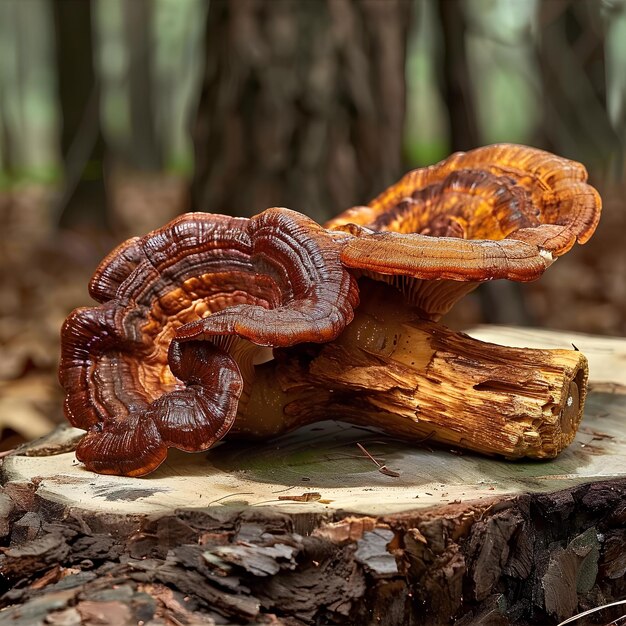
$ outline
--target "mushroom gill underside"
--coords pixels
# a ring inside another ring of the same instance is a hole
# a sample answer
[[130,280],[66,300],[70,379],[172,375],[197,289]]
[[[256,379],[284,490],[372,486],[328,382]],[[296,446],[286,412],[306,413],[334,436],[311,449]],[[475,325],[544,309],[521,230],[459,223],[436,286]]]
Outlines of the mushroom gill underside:
[[506,457],[551,458],[572,441],[583,410],[587,376],[586,359],[576,351],[514,349],[480,343],[437,323],[455,302],[482,282],[497,279],[535,281],[556,258],[591,236],[600,215],[600,200],[581,165],[532,148],[502,144],[457,154],[434,166],[413,171],[366,206],[349,209],[323,226],[294,211],[274,207],[250,219],[200,213],[185,214],[144,237],[130,239],[111,252],[99,266],[88,288],[99,306],[74,310],[64,323],[59,378],[66,393],[65,414],[72,425],[87,430],[76,455],[89,471],[134,476],[148,474],[165,460],[169,446],[196,453],[208,449],[226,435],[268,437],[316,420],[332,417],[382,429],[411,443],[428,439]]

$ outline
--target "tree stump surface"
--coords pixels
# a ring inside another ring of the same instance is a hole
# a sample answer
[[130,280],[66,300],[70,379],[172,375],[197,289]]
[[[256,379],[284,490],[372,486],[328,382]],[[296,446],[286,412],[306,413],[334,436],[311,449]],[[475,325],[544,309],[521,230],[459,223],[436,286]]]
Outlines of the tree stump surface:
[[[0,592],[0,624],[66,624],[556,624],[585,609],[611,602],[626,594],[626,340],[524,329],[479,327],[469,334],[505,345],[552,348],[577,346],[590,360],[590,389],[583,421],[573,444],[551,462],[509,462],[442,447],[410,446],[365,428],[332,422],[316,424],[266,443],[225,442],[210,452],[192,455],[170,451],[168,461],[152,474],[141,479],[91,474],[76,462],[72,450],[82,431],[64,427],[4,458],[0,472]],[[602,624],[624,612],[618,608],[601,611]]]

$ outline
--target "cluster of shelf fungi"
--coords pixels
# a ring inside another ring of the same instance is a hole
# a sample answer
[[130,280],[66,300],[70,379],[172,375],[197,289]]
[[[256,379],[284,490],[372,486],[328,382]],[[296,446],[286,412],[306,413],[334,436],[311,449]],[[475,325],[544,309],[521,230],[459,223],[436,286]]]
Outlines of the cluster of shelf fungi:
[[[587,397],[588,363],[577,349],[514,348],[481,341],[446,328],[439,320],[465,295],[487,280],[532,281],[577,243],[586,243],[597,226],[602,204],[582,165],[530,147],[502,144],[459,153],[434,166],[411,172],[366,206],[350,208],[323,226],[290,209],[271,208],[250,219],[198,213],[185,214],[150,234],[125,241],[100,264],[88,288],[98,306],[74,310],[63,327],[59,379],[66,393],[65,411],[70,424],[88,432],[80,439],[60,432],[44,450],[21,453],[57,456],[54,473],[74,452],[81,464],[62,476],[72,489],[125,488],[118,502],[146,499],[147,483],[130,478],[150,474],[166,461],[169,448],[201,453],[223,440],[264,441],[329,418],[371,429],[417,449],[424,442],[506,459],[555,459],[575,438]],[[563,492],[478,501],[455,501],[435,508],[405,507],[380,513],[324,507],[295,497],[290,508],[181,504],[180,510],[124,511],[69,502],[49,475],[32,476],[16,456],[5,461],[0,502],[6,522],[0,532],[11,544],[0,556],[0,569],[9,588],[1,599],[9,623],[44,623],[51,616],[90,624],[99,609],[116,610],[121,623],[221,623],[379,623],[517,623],[562,619],[580,608],[580,592],[589,602],[613,599],[623,592],[624,484],[607,481],[575,486]],[[162,467],[154,480],[169,480]]]
[[89,431],[77,448],[77,457],[90,471],[133,476],[149,474],[165,460],[169,446],[192,452],[207,450],[225,436],[267,438],[320,419],[336,418],[374,427],[409,441],[431,440],[510,458],[552,458],[571,442],[582,415],[587,381],[586,357],[575,351],[513,350],[476,341],[445,328],[438,320],[463,296],[484,281],[498,279],[525,281],[537,279],[555,259],[591,236],[599,220],[601,202],[582,165],[536,149],[512,145],[496,145],[454,155],[435,166],[411,172],[366,206],[349,209],[322,227],[303,215],[284,208],[271,208],[250,219],[199,213],[184,214],[157,231],[125,241],[100,264],[88,288],[99,306],[74,310],[63,327],[59,378],[66,392],[65,410],[70,424]]

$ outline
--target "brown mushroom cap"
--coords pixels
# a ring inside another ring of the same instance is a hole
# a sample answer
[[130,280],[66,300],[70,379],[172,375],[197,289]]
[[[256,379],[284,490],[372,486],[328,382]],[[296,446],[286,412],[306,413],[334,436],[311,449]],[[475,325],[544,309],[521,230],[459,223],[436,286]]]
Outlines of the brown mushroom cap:
[[90,430],[80,443],[76,455],[88,468],[103,473],[142,475],[156,468],[165,459],[168,446],[190,451],[206,450],[227,432],[235,418],[243,383],[241,368],[228,351],[234,334],[260,345],[286,346],[301,342],[319,342],[334,339],[351,319],[359,298],[355,279],[341,266],[338,242],[312,220],[287,209],[270,209],[248,220],[200,213],[186,214],[144,237],[131,239],[114,250],[99,266],[90,284],[91,295],[102,303],[99,307],[78,309],[68,317],[62,331],[62,355],[58,377],[66,392],[65,412],[72,425]]
[[595,230],[600,216],[601,202],[597,191],[586,183],[587,173],[582,165],[537,149],[509,144],[500,144],[455,154],[435,165],[412,171],[366,206],[349,209],[326,224],[328,228],[350,232],[355,237],[347,241],[342,251],[342,261],[346,266],[361,270],[364,274],[400,286],[425,316],[436,319],[446,312],[459,298],[483,281],[504,278],[519,281],[529,281],[538,278],[554,259],[568,251],[576,242],[585,243]]

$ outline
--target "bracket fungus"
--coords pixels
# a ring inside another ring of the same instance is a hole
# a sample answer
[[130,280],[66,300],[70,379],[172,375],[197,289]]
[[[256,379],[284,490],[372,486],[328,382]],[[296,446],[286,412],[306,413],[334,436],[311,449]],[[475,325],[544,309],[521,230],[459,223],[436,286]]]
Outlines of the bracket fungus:
[[268,437],[319,419],[335,418],[376,427],[411,442],[429,439],[505,457],[551,458],[572,441],[583,412],[587,376],[586,359],[577,351],[514,349],[483,343],[447,329],[437,322],[461,297],[485,280],[502,279],[525,281],[537,279],[556,257],[592,236],[602,208],[597,192],[587,184],[584,166],[536,149],[511,145],[497,145],[453,155],[439,164],[411,172],[365,207],[349,209],[322,227],[292,210],[273,208],[249,219],[199,213],[184,214],[161,229],[123,243],[100,264],[89,286],[100,306],[75,310],[64,323],[59,378],[66,392],[65,412],[72,425],[88,430],[76,453],[88,469],[102,473],[144,475],[165,460],[168,446],[190,451],[205,451],[225,435]]
[[285,209],[270,209],[250,219],[200,213],[188,213],[142,238],[130,239],[112,252],[99,266],[90,284],[90,294],[101,303],[100,307],[75,309],[62,328],[62,351],[58,377],[66,392],[65,413],[72,425],[89,430],[77,448],[77,457],[88,468],[101,473],[140,475],[153,471],[165,458],[168,446],[190,451],[206,450],[227,433],[235,419],[240,396],[246,392],[244,374],[255,365],[253,345],[283,347],[300,342],[323,342],[333,340],[352,319],[358,300],[357,282],[339,261],[340,246],[322,227],[301,214]]
[[341,260],[345,265],[362,273],[398,286],[426,318],[438,319],[450,309],[458,299],[486,280],[507,279],[524,282],[537,279],[554,260],[569,250],[576,242],[585,243],[594,232],[600,217],[601,201],[597,191],[586,183],[587,173],[583,165],[540,150],[518,145],[499,144],[453,155],[436,165],[412,171],[366,206],[349,209],[326,224],[327,228],[347,231],[355,236],[342,249]]

